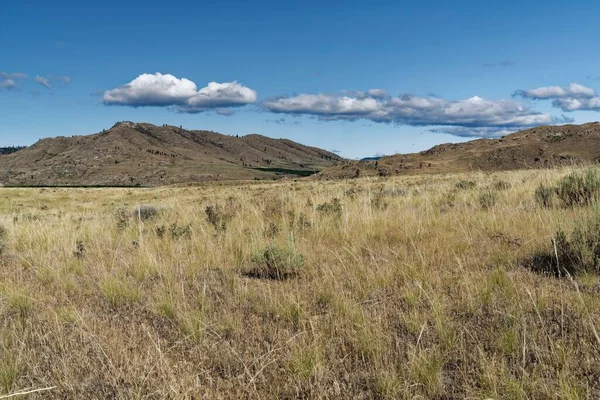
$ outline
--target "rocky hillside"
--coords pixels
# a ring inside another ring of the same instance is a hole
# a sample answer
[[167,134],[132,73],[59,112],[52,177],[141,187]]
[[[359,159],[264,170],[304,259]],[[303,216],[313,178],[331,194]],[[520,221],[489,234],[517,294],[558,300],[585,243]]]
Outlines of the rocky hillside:
[[383,157],[376,161],[349,161],[326,169],[313,177],[317,179],[350,178],[362,176],[382,176],[408,174],[506,170],[553,167],[564,165],[600,163],[600,122],[577,125],[543,126],[514,133],[498,139],[480,139],[458,144],[442,144],[420,153],[406,154],[399,154]]
[[7,155],[0,155],[0,184],[7,186],[46,186],[63,185],[86,186],[151,186],[212,180],[258,179],[271,179],[289,176],[306,176],[341,161],[340,157],[330,152],[283,139],[274,139],[255,134],[237,137],[206,131],[187,130],[173,126],[156,126],[145,123],[120,122],[107,130],[93,135],[49,138],[41,140],[29,147]]

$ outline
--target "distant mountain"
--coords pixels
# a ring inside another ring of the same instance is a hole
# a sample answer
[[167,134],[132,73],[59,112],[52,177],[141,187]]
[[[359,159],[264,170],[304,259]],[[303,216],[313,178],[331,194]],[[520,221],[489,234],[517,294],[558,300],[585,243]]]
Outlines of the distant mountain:
[[0,184],[26,186],[64,185],[87,186],[148,186],[216,180],[261,179],[274,179],[284,177],[307,176],[343,160],[335,154],[318,148],[302,145],[287,139],[274,139],[256,134],[239,137],[225,135],[210,131],[187,130],[173,126],[157,126],[145,123],[121,122],[103,132],[91,135],[42,139],[30,147],[0,157]]
[[27,147],[25,146],[11,146],[9,147],[0,147],[0,155],[6,155],[11,154],[15,152],[23,149]]
[[385,156],[378,160],[365,162],[349,161],[325,169],[313,177],[319,179],[352,178],[362,176],[381,176],[411,174],[507,170],[554,167],[564,165],[578,165],[600,163],[600,122],[578,125],[542,126],[517,132],[498,139],[479,139],[457,144],[442,144],[419,153]]
[[384,156],[373,156],[371,157],[365,157],[359,160],[360,161],[375,161],[379,160]]

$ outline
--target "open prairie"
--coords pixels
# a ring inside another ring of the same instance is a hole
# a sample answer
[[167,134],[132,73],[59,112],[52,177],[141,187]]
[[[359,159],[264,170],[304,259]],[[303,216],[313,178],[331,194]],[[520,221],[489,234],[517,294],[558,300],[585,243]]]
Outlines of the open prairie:
[[341,181],[287,181],[264,183],[208,183],[202,186],[143,189],[0,188],[1,251],[0,268],[0,395],[36,390],[29,398],[406,398],[435,399],[466,398],[600,398],[600,281],[594,272],[598,241],[586,240],[593,261],[574,263],[578,233],[595,233],[581,228],[600,221],[596,203],[556,197],[551,187],[576,169],[564,169],[358,179]]

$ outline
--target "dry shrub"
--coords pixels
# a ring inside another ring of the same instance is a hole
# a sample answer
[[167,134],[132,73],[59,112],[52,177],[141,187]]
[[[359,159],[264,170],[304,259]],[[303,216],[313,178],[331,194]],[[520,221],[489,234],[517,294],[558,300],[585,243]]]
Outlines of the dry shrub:
[[556,194],[556,189],[552,187],[546,186],[544,184],[540,184],[536,190],[535,189],[534,197],[537,203],[543,207],[548,208],[552,206],[553,202],[554,195]]
[[151,219],[155,217],[159,212],[158,208],[152,205],[140,205],[135,207],[134,211],[133,216],[143,221],[146,221]]
[[510,183],[503,180],[497,180],[499,181],[495,181],[492,186],[496,190],[506,190],[511,188],[511,184]]
[[214,227],[216,231],[221,232],[225,232],[227,229],[227,223],[232,219],[232,214],[228,212],[221,206],[217,204],[218,205],[208,205],[205,209],[206,220]]
[[267,247],[254,253],[251,258],[252,266],[243,272],[245,275],[251,277],[278,280],[284,280],[298,275],[302,266],[304,265],[304,258],[302,254],[298,254],[290,245],[287,249],[279,247],[277,244],[272,244]]
[[559,180],[556,187],[556,192],[559,199],[562,200],[565,205],[569,206],[590,204],[597,196],[600,185],[600,177],[599,177],[596,169],[591,169],[591,168],[584,172],[574,172]]
[[482,192],[479,197],[479,201],[482,208],[487,209],[492,208],[496,203],[497,199],[496,192],[495,192],[491,190],[487,190],[483,192]]

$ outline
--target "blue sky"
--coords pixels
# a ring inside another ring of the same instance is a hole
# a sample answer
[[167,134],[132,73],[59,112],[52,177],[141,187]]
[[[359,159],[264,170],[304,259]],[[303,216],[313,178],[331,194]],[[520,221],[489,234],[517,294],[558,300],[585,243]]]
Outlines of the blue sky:
[[600,3],[593,1],[506,1],[493,3],[476,1],[428,1],[412,2],[384,1],[243,1],[151,3],[105,1],[88,6],[82,2],[8,1],[0,13],[0,145],[28,145],[43,137],[95,133],[121,120],[180,125],[190,129],[209,129],[230,134],[260,133],[271,137],[283,137],[331,150],[351,158],[383,153],[420,151],[438,143],[462,141],[481,136],[494,136],[543,123],[587,122],[600,119],[600,100],[595,91],[600,89],[600,31],[595,17],[600,14]]

